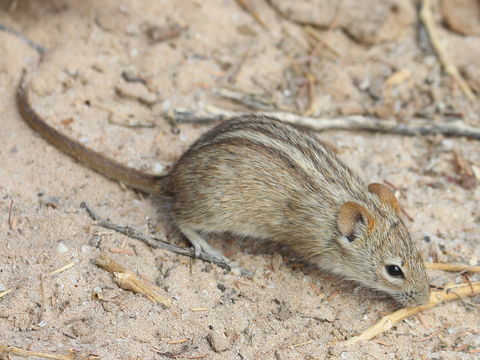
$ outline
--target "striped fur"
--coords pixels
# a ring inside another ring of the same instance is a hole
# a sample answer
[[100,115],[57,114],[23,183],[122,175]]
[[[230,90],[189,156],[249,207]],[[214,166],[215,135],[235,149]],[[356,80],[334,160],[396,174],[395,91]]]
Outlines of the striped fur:
[[[428,297],[428,282],[422,259],[395,209],[367,190],[367,186],[331,151],[321,143],[313,132],[298,129],[274,119],[261,116],[250,116],[230,120],[216,127],[199,138],[177,162],[164,184],[165,191],[174,197],[173,216],[179,227],[193,229],[199,233],[220,232],[229,232],[245,236],[268,239],[288,245],[301,255],[326,270],[356,281],[366,286],[388,292],[404,304],[424,303]],[[338,230],[336,223],[340,208],[347,202],[354,202],[367,209],[375,225],[374,230],[370,233],[366,231],[366,224],[359,221],[355,229],[355,240],[350,243]],[[405,281],[392,280],[385,272],[385,266],[390,262],[398,263],[405,271]]]
[[[165,177],[156,177],[121,165],[69,138],[48,124],[30,105],[27,82],[24,76],[16,94],[19,110],[26,122],[54,146],[103,174],[145,192],[168,195],[173,198],[172,216],[177,226],[192,243],[196,252],[205,251],[213,255],[218,255],[202,238],[203,233],[217,233],[230,232],[241,235],[267,239],[288,245],[306,259],[315,263],[321,268],[375,289],[387,292],[400,302],[407,305],[424,304],[429,298],[428,281],[420,254],[411,239],[392,202],[395,198],[376,185],[370,187],[371,191],[377,189],[378,196],[370,192],[362,181],[309,131],[296,129],[275,119],[260,116],[251,116],[229,120],[201,136],[177,162],[170,174]],[[343,229],[354,229],[348,236],[340,234],[337,221],[343,204],[354,201],[355,206],[342,207],[348,211],[342,214],[341,221],[349,221],[349,210],[361,209],[361,213],[368,213],[367,219],[357,219]],[[385,266],[393,264],[401,267],[406,279],[392,279],[385,271]]]

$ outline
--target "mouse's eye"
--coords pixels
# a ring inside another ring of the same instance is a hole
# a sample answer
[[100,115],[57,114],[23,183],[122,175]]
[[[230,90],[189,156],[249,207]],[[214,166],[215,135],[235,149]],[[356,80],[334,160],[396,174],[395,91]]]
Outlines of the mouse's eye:
[[403,272],[399,266],[395,265],[388,265],[387,264],[386,269],[387,272],[390,276],[400,278],[404,278],[404,276]]

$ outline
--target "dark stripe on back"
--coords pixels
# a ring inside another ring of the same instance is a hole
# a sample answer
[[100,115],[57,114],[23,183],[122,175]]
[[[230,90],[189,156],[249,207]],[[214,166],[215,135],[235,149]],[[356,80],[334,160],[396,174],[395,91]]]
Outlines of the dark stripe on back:
[[[301,184],[308,187],[311,191],[320,192],[321,190],[320,184],[309,174],[303,170],[304,169],[291,159],[288,155],[281,152],[274,148],[258,142],[252,141],[252,140],[239,137],[223,138],[216,142],[210,142],[202,146],[200,146],[193,151],[197,152],[201,152],[212,147],[217,147],[220,145],[232,146],[253,149],[260,154],[273,159],[272,161],[276,161],[280,160],[284,166],[280,166],[286,169],[292,177]],[[275,174],[269,174],[274,178]]]

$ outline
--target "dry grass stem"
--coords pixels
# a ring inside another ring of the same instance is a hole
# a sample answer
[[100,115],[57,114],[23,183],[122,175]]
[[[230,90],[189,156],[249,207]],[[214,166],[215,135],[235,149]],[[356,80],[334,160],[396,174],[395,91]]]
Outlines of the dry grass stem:
[[189,339],[187,338],[184,338],[180,339],[170,340],[166,343],[171,344],[179,344],[187,342]]
[[225,87],[216,91],[217,95],[224,98],[235,102],[243,105],[253,110],[257,110],[268,111],[274,109],[276,106],[272,99],[269,99],[264,96],[258,94],[250,93],[243,91],[239,89],[234,89]]
[[401,207],[401,211],[404,215],[410,222],[414,222],[414,218],[410,215],[404,207]]
[[417,341],[420,342],[424,342],[429,340],[440,334],[441,332],[445,330],[445,328],[449,325],[445,325],[440,328],[436,330],[429,335]]
[[109,248],[110,252],[115,253],[119,253],[129,255],[135,255],[135,253],[134,251],[130,249],[118,248]]
[[251,14],[252,16],[257,22],[260,26],[266,30],[268,30],[268,26],[267,25],[259,15],[253,7],[248,1],[249,0],[236,0],[237,4],[245,11]]
[[105,255],[101,255],[95,260],[96,265],[101,267],[114,275],[114,279],[118,286],[126,290],[145,295],[147,299],[153,302],[158,303],[167,308],[172,305],[172,301],[159,295],[155,289],[150,285],[139,278],[138,278],[136,274],[120,265]]
[[455,285],[448,287],[441,291],[432,291],[430,297],[430,301],[427,305],[416,307],[411,307],[403,308],[383,317],[382,319],[359,335],[351,338],[344,343],[347,345],[351,345],[363,340],[370,340],[382,333],[389,330],[397,323],[407,318],[420,312],[434,307],[441,303],[467,296],[472,296],[480,294],[480,281],[470,284]]
[[290,345],[289,348],[291,349],[299,347],[313,343],[316,340],[308,340],[310,341],[306,341],[301,343]]
[[115,116],[123,120],[125,122],[120,122],[116,121],[112,118],[109,118],[109,123],[116,125],[132,128],[151,128],[155,127],[155,123],[153,121],[149,121],[141,122],[135,119],[125,115],[119,111],[109,106],[97,101],[90,100],[91,105],[103,110],[110,114],[110,115]]
[[12,215],[13,209],[13,198],[10,202],[9,209],[8,218],[8,222],[9,228],[10,230],[14,230],[15,225],[14,222]]
[[305,33],[309,35],[318,42],[315,46],[315,47],[311,54],[311,58],[312,58],[317,54],[321,47],[324,47],[337,57],[340,57],[341,55],[336,49],[331,46],[323,39],[321,34],[316,29],[311,26],[306,26],[302,29],[306,32]]
[[13,289],[10,289],[6,290],[2,292],[0,292],[0,298],[1,298],[7,295],[11,292],[13,291]]
[[189,309],[193,312],[199,312],[208,311],[209,309],[210,308],[202,307],[193,307]]
[[423,0],[420,13],[420,17],[428,33],[430,40],[442,66],[447,74],[448,74],[457,82],[461,89],[468,99],[474,101],[476,98],[473,92],[467,83],[463,78],[457,68],[448,58],[441,42],[435,26],[431,8],[432,2],[431,0]]
[[47,275],[54,275],[60,273],[69,269],[73,267],[77,263],[73,262],[71,262],[66,265],[53,271],[48,273]]
[[46,299],[45,286],[44,275],[40,275],[39,278],[40,282],[40,286],[41,304],[44,309],[46,305]]
[[308,90],[309,106],[304,115],[309,116],[310,116],[317,112],[317,108],[315,100],[316,100],[315,87],[316,80],[315,76],[310,73],[306,73],[306,77],[308,82]]
[[229,71],[229,74],[227,75],[227,79],[226,79],[228,84],[234,84],[237,82],[237,78],[241,70],[247,59],[250,55],[250,51],[248,50],[243,53],[243,54],[239,60],[235,63]]
[[[68,360],[75,360],[77,355],[73,352],[63,355],[36,352],[30,351],[15,347],[5,346],[0,345],[0,359],[10,359],[9,355],[31,356],[43,358],[47,359]],[[87,357],[86,359],[93,359],[93,357]]]
[[456,264],[436,263],[425,263],[425,267],[428,269],[435,270],[439,270],[455,272],[480,272],[480,266],[472,266],[460,264]]

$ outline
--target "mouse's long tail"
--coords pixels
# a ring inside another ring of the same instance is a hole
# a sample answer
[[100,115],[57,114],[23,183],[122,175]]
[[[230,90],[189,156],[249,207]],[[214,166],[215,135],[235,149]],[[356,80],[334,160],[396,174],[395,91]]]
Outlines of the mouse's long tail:
[[39,133],[50,143],[62,151],[105,176],[118,181],[128,186],[142,191],[147,193],[162,194],[162,184],[165,176],[158,176],[147,174],[138,170],[125,166],[103,155],[88,148],[82,144],[70,138],[47,123],[35,110],[32,106],[30,100],[28,83],[26,73],[24,72],[17,90],[17,105],[20,113],[25,122],[32,128]]

